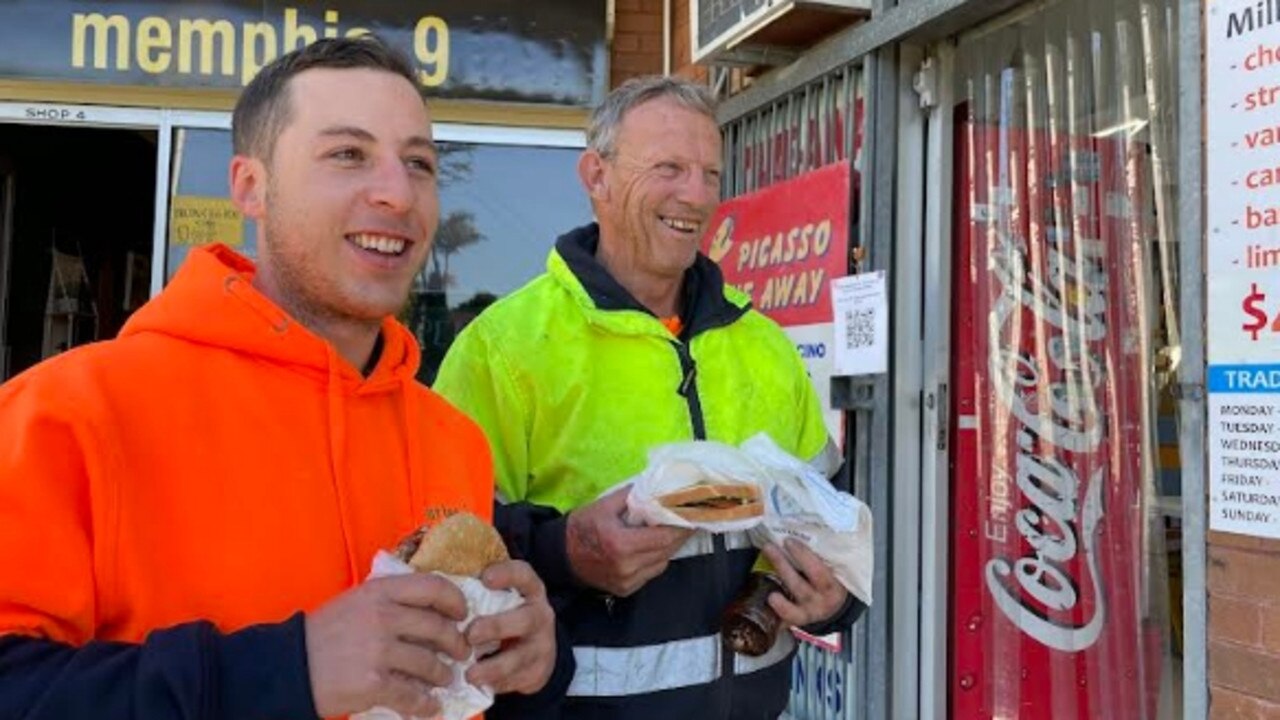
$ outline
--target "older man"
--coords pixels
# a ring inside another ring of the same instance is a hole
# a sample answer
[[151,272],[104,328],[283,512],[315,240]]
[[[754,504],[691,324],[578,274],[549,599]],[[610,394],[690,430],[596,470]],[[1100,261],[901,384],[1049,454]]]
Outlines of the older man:
[[[717,536],[664,527],[630,527],[623,519],[626,491],[610,489],[645,467],[647,451],[664,443],[703,438],[736,444],[761,431],[794,455],[833,468],[834,448],[827,438],[818,399],[793,345],[773,322],[751,308],[747,297],[725,286],[718,267],[696,250],[720,198],[721,138],[706,89],[676,78],[648,77],[617,88],[593,114],[578,171],[598,221],[560,236],[543,275],[483,312],[461,335],[446,357],[434,388],[482,425],[493,448],[499,500],[497,524],[546,581],[573,642],[577,670],[566,705],[566,717],[619,719],[668,717],[777,718],[789,695],[792,640],[786,632],[763,658],[738,657],[720,646],[720,616],[746,582],[759,553],[739,534]],[[764,550],[793,598],[775,592],[768,600],[787,624],[822,631],[851,624],[862,609],[817,557],[800,546],[787,548],[795,566],[775,546]]]

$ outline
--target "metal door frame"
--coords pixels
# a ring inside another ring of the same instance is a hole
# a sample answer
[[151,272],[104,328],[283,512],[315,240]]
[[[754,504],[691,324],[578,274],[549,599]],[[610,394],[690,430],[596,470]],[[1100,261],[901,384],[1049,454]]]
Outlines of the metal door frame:
[[912,81],[927,114],[924,191],[924,248],[921,272],[924,284],[922,381],[924,390],[924,403],[920,498],[922,531],[920,581],[919,718],[944,720],[948,713],[950,633],[949,614],[951,593],[950,570],[951,531],[950,526],[950,445],[955,429],[949,427],[951,403],[952,248],[954,181],[953,173],[955,81],[955,51],[949,43],[932,47]]
[[1183,716],[1189,720],[1209,717],[1209,701],[1207,641],[1207,473],[1205,373],[1206,368],[1205,345],[1203,188],[1202,13],[1201,0],[1179,0],[1177,60],[1180,83],[1178,94],[1179,150],[1177,160],[1178,194],[1178,234],[1180,238],[1180,320],[1183,358],[1179,369],[1179,440],[1182,477],[1183,686]]
[[[165,111],[158,109],[108,106],[0,101],[0,124],[74,128],[127,129],[153,130],[157,132],[156,166],[157,172],[157,204],[162,186],[159,180],[161,171],[167,178],[168,156],[167,135],[164,130]],[[6,203],[2,238],[5,242],[0,250],[0,271],[4,272],[0,280],[0,351],[5,356],[0,358],[0,372],[8,372],[8,354],[3,348],[8,300],[8,276],[14,195],[13,182],[8,182],[9,189],[0,200]],[[154,294],[157,271],[162,269],[162,265],[155,262],[156,245],[153,237],[152,286]],[[157,206],[156,217],[163,218]],[[153,235],[161,234],[156,230]]]
[[165,232],[168,210],[168,192],[172,144],[172,131],[175,126],[196,127],[230,127],[230,113],[221,112],[183,111],[156,108],[143,108],[27,102],[0,102],[0,123],[63,127],[154,130],[157,134],[155,196],[153,218],[153,235],[151,265],[151,295],[156,294],[162,286],[165,261]]

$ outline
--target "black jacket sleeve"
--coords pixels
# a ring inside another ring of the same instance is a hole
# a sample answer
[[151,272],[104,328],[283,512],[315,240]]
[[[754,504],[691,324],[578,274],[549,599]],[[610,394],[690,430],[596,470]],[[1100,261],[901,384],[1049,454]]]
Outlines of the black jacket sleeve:
[[494,525],[501,535],[512,557],[528,562],[543,581],[556,616],[556,640],[557,654],[552,676],[544,688],[534,695],[505,694],[496,697],[494,706],[484,714],[488,720],[560,718],[560,708],[576,670],[571,641],[559,614],[572,597],[584,588],[573,575],[566,553],[566,517],[554,508],[524,502],[507,504],[494,502]]
[[79,647],[48,640],[17,636],[0,637],[0,717],[27,720],[91,717],[101,720],[166,720],[170,718],[205,720],[299,719],[310,720],[317,718],[311,691],[306,652],[303,616],[300,612],[283,623],[253,626],[230,634],[221,634],[208,622],[192,622],[153,632],[141,644],[95,641]]
[[513,557],[529,562],[547,587],[548,594],[555,598],[575,594],[587,588],[574,576],[568,560],[566,546],[567,517],[554,508],[525,502],[507,504],[495,503],[494,525],[501,535]]
[[867,607],[863,602],[859,600],[850,593],[841,609],[831,619],[800,628],[811,635],[823,635],[844,630],[852,626],[863,614]]

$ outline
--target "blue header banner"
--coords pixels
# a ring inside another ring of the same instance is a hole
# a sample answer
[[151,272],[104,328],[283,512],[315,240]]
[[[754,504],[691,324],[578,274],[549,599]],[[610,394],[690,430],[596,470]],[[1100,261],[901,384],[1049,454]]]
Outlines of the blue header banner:
[[1213,365],[1208,367],[1208,390],[1212,393],[1280,393],[1280,364],[1268,365]]

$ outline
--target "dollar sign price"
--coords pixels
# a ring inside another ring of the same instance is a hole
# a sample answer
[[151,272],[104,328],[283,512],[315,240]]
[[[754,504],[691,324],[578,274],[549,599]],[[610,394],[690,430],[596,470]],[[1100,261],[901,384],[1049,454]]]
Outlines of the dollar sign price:
[[1257,342],[1259,332],[1266,326],[1267,314],[1258,306],[1266,300],[1266,294],[1259,290],[1256,283],[1251,283],[1251,293],[1245,297],[1242,303],[1242,310],[1253,319],[1245,323],[1242,327],[1244,331],[1252,334],[1252,340]]

